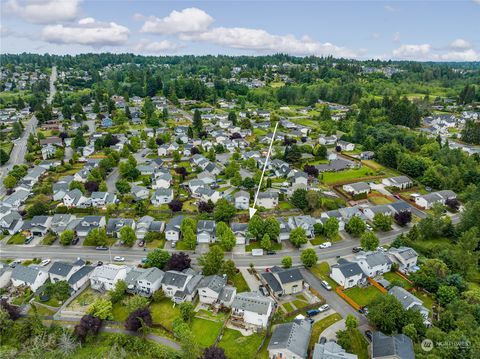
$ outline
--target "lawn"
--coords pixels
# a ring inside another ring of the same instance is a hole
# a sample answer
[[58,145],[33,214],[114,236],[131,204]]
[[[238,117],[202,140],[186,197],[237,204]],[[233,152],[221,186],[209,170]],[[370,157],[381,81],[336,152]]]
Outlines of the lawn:
[[323,319],[316,322],[314,324],[312,328],[312,333],[310,339],[309,345],[310,351],[311,351],[316,343],[318,343],[319,338],[321,333],[327,328],[333,324],[341,320],[342,318],[340,314],[336,313],[332,314],[332,315],[328,316]]
[[32,303],[31,307],[27,313],[31,315],[34,314],[34,308],[35,306],[37,314],[41,316],[50,316],[54,314],[56,312],[40,305],[34,304]]
[[114,304],[113,307],[112,314],[113,312],[113,319],[114,321],[123,322],[127,319],[128,315],[127,308],[123,305],[121,301],[119,302]]
[[435,305],[435,301],[431,296],[426,293],[419,291],[414,293],[413,293],[416,297],[423,301],[423,305],[428,309],[431,311],[432,310],[432,306]]
[[42,243],[44,245],[51,245],[56,241],[57,237],[53,234],[48,234],[43,238]]
[[147,248],[164,248],[165,243],[165,239],[158,239],[150,242],[147,242],[146,245]]
[[[86,237],[83,243],[83,246],[97,246],[96,243],[93,242],[92,238],[90,238]],[[108,247],[114,244],[117,240],[117,238],[107,237],[107,241],[106,246]]]
[[314,238],[315,239],[310,240],[310,243],[313,245],[319,245],[323,243],[328,241],[333,242],[337,242],[342,240],[342,238],[338,233],[334,238],[330,239],[323,236],[324,235],[319,235]]
[[62,304],[63,303],[59,301],[54,297],[52,297],[46,301],[41,301],[39,296],[36,296],[35,301],[36,301],[45,305],[52,307],[60,307]]
[[178,250],[186,251],[188,250],[192,250],[191,248],[187,246],[186,242],[182,240],[180,240],[176,242],[176,244],[175,249]]
[[309,303],[305,301],[299,300],[297,299],[292,302],[294,306],[298,309],[300,309],[308,305]]
[[213,321],[199,318],[195,317],[192,321],[191,325],[191,329],[193,333],[199,344],[203,347],[207,347],[213,344],[219,333],[223,324],[222,322]]
[[391,202],[390,200],[384,197],[380,196],[369,196],[368,199],[372,204],[377,205],[383,205],[390,204]]
[[310,268],[310,270],[315,276],[321,280],[324,280],[328,282],[333,289],[334,289],[339,286],[338,285],[334,280],[329,277],[330,269],[328,263],[324,262],[317,264]]
[[291,303],[290,302],[286,302],[288,303],[285,303],[282,305],[284,309],[285,309],[287,313],[292,312],[294,309]]
[[237,293],[250,291],[250,289],[241,272],[238,272],[235,276],[233,280],[233,284],[236,288],[237,289]]
[[327,172],[323,173],[322,182],[328,185],[332,185],[340,182],[352,180],[365,177],[374,176],[375,174],[374,170],[365,166],[360,167],[362,168],[356,169],[351,169],[343,171],[337,172]]
[[161,324],[168,329],[172,330],[173,326],[173,320],[180,316],[179,306],[174,307],[172,302],[169,298],[165,298],[160,302],[151,304],[150,308],[152,315],[153,322]]
[[19,233],[12,235],[10,239],[8,240],[7,244],[24,244],[26,237],[20,233]]
[[372,300],[383,294],[375,287],[371,285],[365,288],[355,287],[345,290],[344,293],[361,306],[366,306],[370,304]]
[[224,334],[222,338],[218,344],[220,347],[224,348],[226,356],[229,358],[254,358],[257,351],[263,340],[263,335],[259,334],[253,334],[249,336],[244,336],[238,331],[231,329],[226,328]]
[[383,277],[390,282],[397,281],[401,282],[403,286],[404,289],[408,290],[412,288],[412,284],[402,277],[396,273],[394,272],[388,272],[384,274]]
[[369,359],[368,346],[368,342],[362,334],[357,328],[348,332],[349,336],[349,340],[350,348],[346,351],[353,354],[357,354],[358,359]]
[[[260,241],[255,241],[257,242],[250,242],[250,244],[246,245],[245,249],[247,253],[248,252],[252,251],[252,249],[261,249]],[[282,248],[282,244],[277,242],[272,241],[272,246],[271,250],[281,250]]]
[[295,208],[290,202],[282,201],[278,204],[278,208],[281,210],[287,210]]

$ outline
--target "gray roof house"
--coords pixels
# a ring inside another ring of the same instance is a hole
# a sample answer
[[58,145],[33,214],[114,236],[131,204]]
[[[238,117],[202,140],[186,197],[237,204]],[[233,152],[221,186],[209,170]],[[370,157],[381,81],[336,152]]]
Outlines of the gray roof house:
[[269,358],[293,358],[306,359],[308,356],[308,347],[311,334],[311,323],[305,320],[296,320],[292,322],[276,325],[268,346]]
[[303,289],[304,280],[303,276],[298,268],[294,268],[286,269],[275,266],[270,269],[270,271],[261,273],[263,280],[267,285],[273,293],[279,296],[292,294],[301,292]]
[[135,225],[136,225],[134,220],[130,218],[110,218],[107,223],[106,226],[106,233],[109,235],[115,236],[115,237],[119,236],[119,232],[123,227],[128,226],[132,228],[133,229],[135,229]]
[[243,292],[241,293],[237,293],[232,303],[232,317],[236,320],[243,320],[244,323],[256,327],[266,327],[270,316],[272,312],[274,303],[273,299],[264,296],[257,292]]
[[359,357],[355,354],[348,353],[339,345],[333,341],[329,341],[323,344],[316,343],[313,352],[312,359],[356,359]]
[[197,239],[198,243],[211,243],[215,241],[216,239],[215,233],[216,229],[216,225],[215,221],[211,220],[199,220],[197,224]]
[[415,250],[409,247],[398,247],[400,248],[391,247],[387,253],[390,258],[392,262],[397,263],[401,272],[407,273],[418,269],[417,265],[418,255]]
[[37,266],[29,266],[18,265],[12,270],[11,279],[12,283],[14,287],[24,286],[28,286],[35,293],[45,282],[48,278],[48,273],[39,267]]
[[212,304],[217,301],[227,282],[226,278],[216,275],[211,275],[203,278],[200,282],[198,286],[199,299],[201,303]]
[[161,287],[163,278],[165,274],[161,269],[153,267],[148,269],[138,268],[134,268],[126,275],[125,281],[127,284],[128,292],[144,296],[149,297]]
[[412,340],[407,336],[403,334],[397,334],[392,336],[388,336],[380,332],[373,332],[371,345],[372,359],[388,358],[405,359],[414,359],[415,357]]
[[350,262],[346,260],[341,258],[339,259],[337,264],[331,266],[330,271],[330,277],[346,289],[353,287],[359,284],[362,284],[366,282],[366,278],[361,268],[358,263],[354,262]]
[[415,296],[403,288],[402,287],[394,286],[388,292],[389,294],[394,296],[402,305],[405,310],[411,309],[418,310],[422,315],[425,319],[426,324],[429,324],[428,318],[429,314],[429,310],[423,306],[423,302]]

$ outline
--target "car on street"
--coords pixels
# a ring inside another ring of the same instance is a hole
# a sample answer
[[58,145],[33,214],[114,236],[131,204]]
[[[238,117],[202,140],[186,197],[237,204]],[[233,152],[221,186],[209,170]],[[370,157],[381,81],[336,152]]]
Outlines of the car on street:
[[402,198],[400,196],[395,194],[394,196],[393,194],[393,197],[399,200]]
[[142,263],[140,264],[145,264],[146,263],[148,259],[145,257],[143,258],[142,258],[140,262]]
[[321,284],[326,290],[331,291],[332,289],[332,288],[329,284],[329,283],[324,280],[323,281],[322,279]]
[[353,247],[352,250],[353,253],[357,253],[363,250],[363,248],[359,246],[355,247]]
[[271,251],[267,251],[267,255],[275,255],[276,253],[276,251],[270,250]]
[[45,259],[40,262],[40,266],[44,266],[48,265],[51,261],[51,259]]
[[323,312],[329,310],[330,308],[328,304],[325,304],[321,306],[317,309],[321,312]]
[[108,250],[108,248],[104,246],[98,246],[94,249],[99,250]]
[[116,256],[112,259],[116,262],[124,262],[125,260],[125,258],[120,256]]
[[325,242],[321,244],[320,244],[319,248],[328,248],[332,246],[332,243],[330,242]]

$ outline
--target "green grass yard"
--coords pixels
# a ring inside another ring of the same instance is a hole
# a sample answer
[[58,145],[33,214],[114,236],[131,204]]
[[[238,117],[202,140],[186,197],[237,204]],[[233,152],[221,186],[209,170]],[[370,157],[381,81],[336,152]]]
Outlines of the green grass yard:
[[327,172],[323,173],[322,182],[328,185],[333,185],[340,182],[358,179],[359,178],[367,177],[376,175],[375,171],[365,166],[360,167],[362,168],[355,169],[351,169],[343,171],[337,172]]
[[282,304],[282,306],[286,311],[288,313],[293,311],[294,309],[291,303],[289,302]]
[[112,312],[113,312],[113,319],[114,321],[123,322],[127,319],[129,313],[127,312],[127,308],[123,304],[120,300],[120,302],[114,304]]
[[203,319],[195,317],[192,321],[191,325],[191,329],[193,333],[199,344],[203,347],[207,347],[213,344],[215,340],[220,332],[223,323],[210,320]]
[[8,240],[7,244],[14,244],[18,245],[20,244],[24,244],[26,237],[20,233],[18,233],[13,235],[12,235],[10,239]]
[[224,334],[218,345],[224,349],[225,353],[228,358],[255,358],[255,355],[263,339],[263,334],[253,334],[249,336],[244,336],[238,331],[228,328],[224,330]]
[[161,324],[168,329],[172,330],[173,326],[173,320],[181,315],[178,306],[174,307],[173,302],[169,299],[165,298],[160,302],[151,304],[150,308],[152,315],[153,322]]
[[375,287],[371,285],[365,288],[355,287],[351,288],[344,291],[344,293],[361,306],[366,306],[370,304],[373,300],[383,294]]
[[335,313],[329,316],[328,316],[323,319],[316,322],[314,324],[312,328],[312,333],[310,339],[309,345],[310,351],[313,350],[314,345],[318,342],[320,335],[324,330],[342,319],[341,315],[337,313]]
[[408,290],[412,288],[412,285],[405,279],[396,273],[394,272],[388,272],[384,274],[383,277],[390,282],[396,281],[400,281],[402,284],[404,289]]
[[250,291],[250,289],[241,272],[238,272],[235,276],[233,280],[233,284],[237,289],[237,293]]
[[[256,241],[258,242],[250,242],[250,244],[246,245],[246,249],[245,247],[246,252],[249,252],[253,250],[251,249],[261,249],[260,241]],[[281,250],[282,248],[282,244],[277,242],[272,241],[272,250]]]
[[41,305],[36,304],[32,303],[31,306],[31,307],[28,312],[28,314],[33,315],[35,312],[35,308],[38,315],[43,316],[50,316],[54,314],[56,312]]

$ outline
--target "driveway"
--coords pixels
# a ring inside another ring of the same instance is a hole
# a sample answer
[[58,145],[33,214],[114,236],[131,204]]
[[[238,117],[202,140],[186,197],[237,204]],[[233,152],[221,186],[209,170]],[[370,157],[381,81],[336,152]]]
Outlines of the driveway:
[[247,269],[248,268],[239,268],[243,276],[251,291],[258,291],[259,285],[261,285],[261,282],[255,278],[255,276],[249,273]]
[[329,327],[324,330],[320,335],[319,338],[324,337],[328,340],[336,340],[337,338],[336,333],[341,330],[343,330],[346,328],[345,323],[345,319],[343,319],[333,324]]

